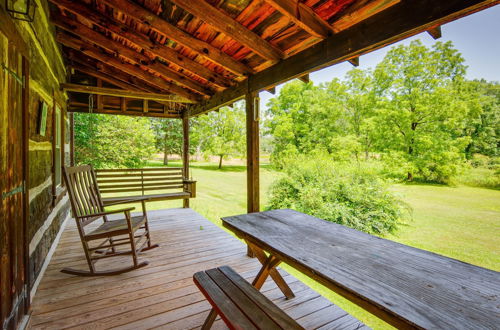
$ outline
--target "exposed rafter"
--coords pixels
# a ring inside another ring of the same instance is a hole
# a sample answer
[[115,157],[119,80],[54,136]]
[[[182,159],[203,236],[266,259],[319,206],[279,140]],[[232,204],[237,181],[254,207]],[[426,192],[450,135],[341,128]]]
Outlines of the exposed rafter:
[[164,102],[187,103],[191,103],[193,102],[175,95],[169,95],[159,94],[144,92],[133,91],[111,88],[99,87],[84,85],[67,83],[63,83],[60,87],[65,91],[82,93],[91,94],[111,96],[138,99],[158,101]]
[[95,25],[124,39],[152,53],[165,61],[170,62],[189,72],[202,78],[213,84],[222,87],[228,87],[233,84],[231,80],[216,72],[212,71],[203,65],[177,52],[170,47],[155,43],[147,36],[137,31],[122,23],[115,21],[110,17],[103,14],[82,3],[68,0],[50,0],[55,4],[72,13],[81,17]]
[[67,31],[72,33],[89,42],[97,45],[111,52],[121,56],[136,64],[141,64],[158,73],[166,78],[194,91],[204,95],[210,95],[214,93],[207,88],[185,76],[181,75],[175,71],[160,63],[153,62],[146,56],[137,52],[134,50],[125,46],[119,42],[112,40],[82,24],[61,15],[54,14],[51,19],[55,25]]
[[421,0],[417,1],[402,1],[382,12],[367,19],[361,24],[352,27],[332,36],[296,55],[290,57],[263,71],[251,76],[245,81],[214,96],[208,100],[192,106],[190,110],[191,116],[213,110],[242,98],[246,93],[260,91],[313,71],[353,58],[422,32],[431,28],[497,4],[499,0],[449,0],[441,3],[437,7],[434,0]]
[[[131,75],[114,67],[112,67],[102,62],[98,61],[86,56],[85,54],[79,53],[71,49],[66,54],[67,58],[72,62],[68,66],[78,69],[78,65],[86,67],[97,72],[113,78],[126,84],[134,87],[138,90],[156,93],[164,93],[169,94],[169,91],[150,84],[150,82]],[[96,75],[88,74],[92,76]]]
[[193,101],[200,101],[202,97],[177,85],[168,82],[163,79],[143,70],[137,66],[123,62],[113,56],[105,54],[97,48],[82,40],[76,39],[67,34],[59,33],[57,35],[57,41],[66,46],[83,53],[88,56],[114,67],[131,75],[139,77],[141,79],[145,80],[158,87],[187,98]]
[[321,19],[312,9],[302,2],[294,0],[264,0],[288,18],[298,26],[313,36],[324,39],[325,38],[332,33],[332,29],[327,22]]
[[225,34],[234,40],[250,49],[264,58],[271,61],[276,62],[285,55],[280,50],[269,43],[250,30],[205,1],[179,0],[169,0],[173,3],[196,16],[201,20],[208,24],[213,28],[218,31]]
[[116,10],[122,12],[131,18],[140,22],[167,36],[170,39],[196,52],[201,56],[208,59],[230,71],[239,75],[246,75],[254,72],[253,70],[210,44],[197,38],[169,23],[153,13],[130,0],[101,0]]

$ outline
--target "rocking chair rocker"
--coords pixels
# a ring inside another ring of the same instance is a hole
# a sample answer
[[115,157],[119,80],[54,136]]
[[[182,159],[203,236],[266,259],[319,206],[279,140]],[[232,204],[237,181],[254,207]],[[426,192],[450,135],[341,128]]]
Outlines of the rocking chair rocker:
[[[142,205],[142,215],[132,217],[130,212],[136,208],[131,207],[112,211],[105,211],[102,202],[94,170],[90,165],[72,167],[64,167],[64,176],[70,199],[73,215],[75,219],[89,268],[89,271],[66,268],[62,269],[61,272],[74,275],[89,276],[116,275],[146,266],[149,262],[145,261],[139,263],[138,256],[141,252],[155,248],[159,244],[151,244],[150,234],[145,204],[146,198],[139,198],[132,200],[123,201],[113,204],[121,204],[140,201]],[[133,265],[113,270],[99,271],[95,270],[95,263],[102,259],[121,255],[132,255]],[[108,221],[107,215],[124,213],[124,219]],[[91,230],[86,230],[86,226],[102,218],[104,222],[98,226],[92,226]],[[129,245],[132,249],[121,251],[117,250],[118,246]],[[97,245],[91,247],[90,241],[103,240]],[[141,234],[137,233],[141,229]]]

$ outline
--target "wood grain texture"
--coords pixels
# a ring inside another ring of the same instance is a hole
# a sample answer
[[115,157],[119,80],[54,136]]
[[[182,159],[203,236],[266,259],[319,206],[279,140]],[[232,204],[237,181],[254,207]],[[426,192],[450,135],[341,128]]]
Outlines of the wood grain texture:
[[[280,309],[243,278],[227,265],[221,267],[195,273],[193,279],[195,283],[213,307],[229,326],[233,329],[246,328],[251,329],[255,328],[260,329],[303,329],[298,323]],[[206,320],[205,327],[214,321],[213,317]]]
[[[171,209],[147,212],[153,241],[160,243],[159,247],[144,254],[150,262],[149,266],[118,276],[91,279],[66,275],[59,272],[63,266],[82,267],[86,265],[76,229],[72,222],[67,226],[34,298],[30,329],[74,328],[103,329],[114,327],[124,329],[138,329],[156,327],[167,329],[199,328],[203,323],[211,307],[193,282],[192,277],[196,272],[228,264],[247,281],[251,281],[260,269],[260,262],[245,256],[246,245],[190,209]],[[308,316],[316,311],[324,309],[323,324],[316,327],[329,325],[329,328],[346,329],[355,329],[352,323],[362,326],[360,322],[346,313],[324,310],[327,306],[333,306],[330,302],[285,272],[279,271],[298,297],[287,301],[272,281],[265,282],[261,292],[300,324],[308,324],[314,316]],[[102,260],[112,266],[120,264],[121,260]],[[215,320],[214,329],[224,328],[220,320]],[[344,317],[353,322],[342,322]],[[336,320],[344,326],[337,326]]]
[[275,210],[223,218],[224,226],[263,249],[279,257],[282,261],[291,265],[375,314],[398,326],[425,328],[448,328],[465,329],[496,328],[500,319],[500,309],[497,302],[500,291],[500,273],[475,266],[429,252],[407,246],[377,237],[291,210]]

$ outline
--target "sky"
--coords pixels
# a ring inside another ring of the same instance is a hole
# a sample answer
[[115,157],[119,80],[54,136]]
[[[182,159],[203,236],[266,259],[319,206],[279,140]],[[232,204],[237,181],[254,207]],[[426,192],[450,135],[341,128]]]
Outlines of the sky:
[[[467,79],[478,79],[482,78],[492,81],[500,81],[500,5],[493,7],[457,20],[442,26],[442,37],[435,41],[427,32],[423,33],[370,53],[360,57],[360,64],[358,68],[362,69],[373,68],[382,60],[390,48],[396,45],[407,45],[413,40],[420,39],[423,43],[429,47],[438,41],[445,42],[451,40],[456,48],[463,56],[468,67],[467,74]],[[353,68],[351,64],[344,62],[323,69],[310,74],[310,78],[316,85],[320,83],[330,81],[334,78],[338,78],[342,79],[347,72]],[[273,95],[265,91],[260,93],[260,101],[261,109],[265,109],[269,100]],[[277,86],[276,92],[278,93],[282,85]]]

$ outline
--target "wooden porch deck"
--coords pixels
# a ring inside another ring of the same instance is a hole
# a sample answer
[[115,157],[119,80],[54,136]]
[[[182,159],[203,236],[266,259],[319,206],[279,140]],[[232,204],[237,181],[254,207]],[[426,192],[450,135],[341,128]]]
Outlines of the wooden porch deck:
[[[72,219],[66,228],[34,298],[29,329],[61,329],[65,328],[96,329],[116,328],[125,329],[147,329],[152,328],[175,329],[191,329],[201,327],[211,307],[193,283],[192,276],[195,272],[223,265],[229,265],[248,280],[252,280],[260,268],[258,260],[246,257],[246,246],[241,242],[191,209],[169,209],[149,212],[153,242],[161,244],[159,248],[144,253],[141,259],[151,261],[147,267],[117,276],[92,278],[71,276],[59,272],[64,266],[86,269],[86,264],[76,228]],[[272,281],[268,280],[261,290],[287,313],[307,329],[353,329],[366,328],[362,323],[281,269],[285,279],[296,294],[295,299],[287,300]],[[212,329],[226,329],[222,320],[217,320]],[[131,263],[129,256],[125,261]]]

